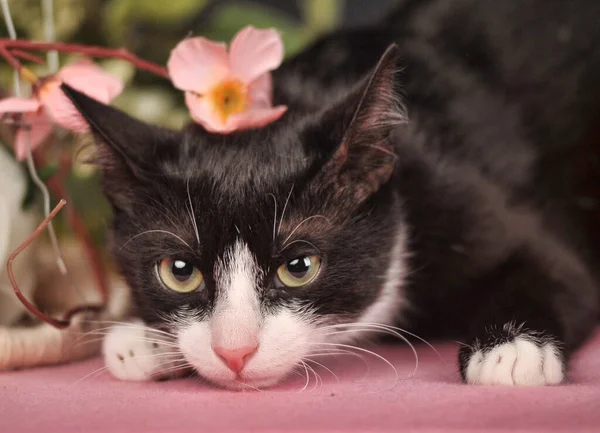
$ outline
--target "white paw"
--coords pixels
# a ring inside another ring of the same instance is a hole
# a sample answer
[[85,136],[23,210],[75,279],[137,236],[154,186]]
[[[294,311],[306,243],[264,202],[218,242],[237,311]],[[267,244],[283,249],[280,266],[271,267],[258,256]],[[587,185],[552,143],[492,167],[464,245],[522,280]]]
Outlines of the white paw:
[[466,373],[467,382],[471,384],[490,385],[526,386],[552,385],[561,383],[564,378],[563,366],[560,353],[552,342],[539,345],[525,337],[517,337],[512,342],[499,345],[486,352],[479,350],[472,355],[467,366]]
[[130,381],[140,381],[157,380],[169,377],[174,377],[181,373],[182,369],[176,367],[182,363],[178,361],[182,358],[170,340],[157,331],[147,327],[141,322],[137,321],[131,323],[114,326],[106,335],[103,342],[103,352],[106,368],[118,379]]

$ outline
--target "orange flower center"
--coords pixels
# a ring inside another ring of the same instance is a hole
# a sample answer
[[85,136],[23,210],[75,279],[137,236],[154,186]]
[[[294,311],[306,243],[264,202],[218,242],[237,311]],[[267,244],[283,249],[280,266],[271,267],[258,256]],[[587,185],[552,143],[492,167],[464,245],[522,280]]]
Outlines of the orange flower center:
[[224,124],[230,115],[238,114],[246,110],[248,103],[247,86],[240,81],[235,79],[233,80],[225,81],[219,84],[208,93],[207,96],[210,100],[215,110]]

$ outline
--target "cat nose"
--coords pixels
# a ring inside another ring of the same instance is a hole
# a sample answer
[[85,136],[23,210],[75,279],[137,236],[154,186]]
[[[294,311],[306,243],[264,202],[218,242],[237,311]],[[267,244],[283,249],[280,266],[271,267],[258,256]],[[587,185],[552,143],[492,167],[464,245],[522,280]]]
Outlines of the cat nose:
[[246,363],[256,351],[259,345],[253,345],[251,346],[246,346],[232,349],[215,346],[213,346],[213,350],[218,357],[228,366],[228,368],[237,374],[240,374]]

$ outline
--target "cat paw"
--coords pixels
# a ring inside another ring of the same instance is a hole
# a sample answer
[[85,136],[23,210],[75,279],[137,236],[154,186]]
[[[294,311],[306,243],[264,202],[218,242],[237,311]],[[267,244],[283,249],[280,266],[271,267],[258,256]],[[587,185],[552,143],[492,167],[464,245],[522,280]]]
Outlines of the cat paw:
[[157,331],[147,327],[140,321],[115,326],[108,332],[103,341],[103,353],[106,367],[112,375],[119,379],[129,381],[145,381],[165,379],[175,377],[181,373],[182,369],[177,367],[181,362],[176,361],[182,357],[177,355],[175,349],[170,342]]
[[554,339],[547,337],[543,334],[531,332],[506,332],[508,326],[504,325],[504,335],[500,338],[496,335],[491,338],[489,334],[484,339],[479,338],[474,340],[472,345],[461,348],[459,358],[462,378],[466,383],[482,385],[527,386],[555,385],[561,383],[564,379],[564,366],[562,353]]

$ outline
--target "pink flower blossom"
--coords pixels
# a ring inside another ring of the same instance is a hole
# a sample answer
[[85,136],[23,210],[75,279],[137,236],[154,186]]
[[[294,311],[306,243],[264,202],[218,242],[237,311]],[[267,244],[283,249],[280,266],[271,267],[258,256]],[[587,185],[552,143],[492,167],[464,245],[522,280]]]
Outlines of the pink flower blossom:
[[185,100],[193,120],[204,126],[208,131],[220,133],[229,133],[236,130],[262,127],[280,118],[288,110],[286,106],[272,107],[272,84],[270,72],[278,67],[283,59],[283,45],[279,33],[273,29],[261,30],[248,26],[238,32],[231,44],[228,52],[225,44],[213,42],[201,37],[189,38],[182,41],[172,50],[167,66],[171,78],[175,87],[185,91]]
[[[104,103],[108,103],[123,91],[123,84],[120,79],[113,75],[105,72],[98,66],[89,60],[82,60],[61,69],[57,74],[41,79],[40,85],[34,85],[33,97],[27,98],[10,97],[0,100],[0,115],[18,113],[23,114],[22,121],[31,125],[30,136],[30,146],[32,151],[39,146],[48,136],[52,132],[53,124],[57,124],[65,128],[78,133],[85,132],[89,127],[73,105],[63,93],[60,86],[63,82],[97,100]],[[22,160],[27,156],[27,130],[19,128],[15,137],[15,151],[17,159]]]

